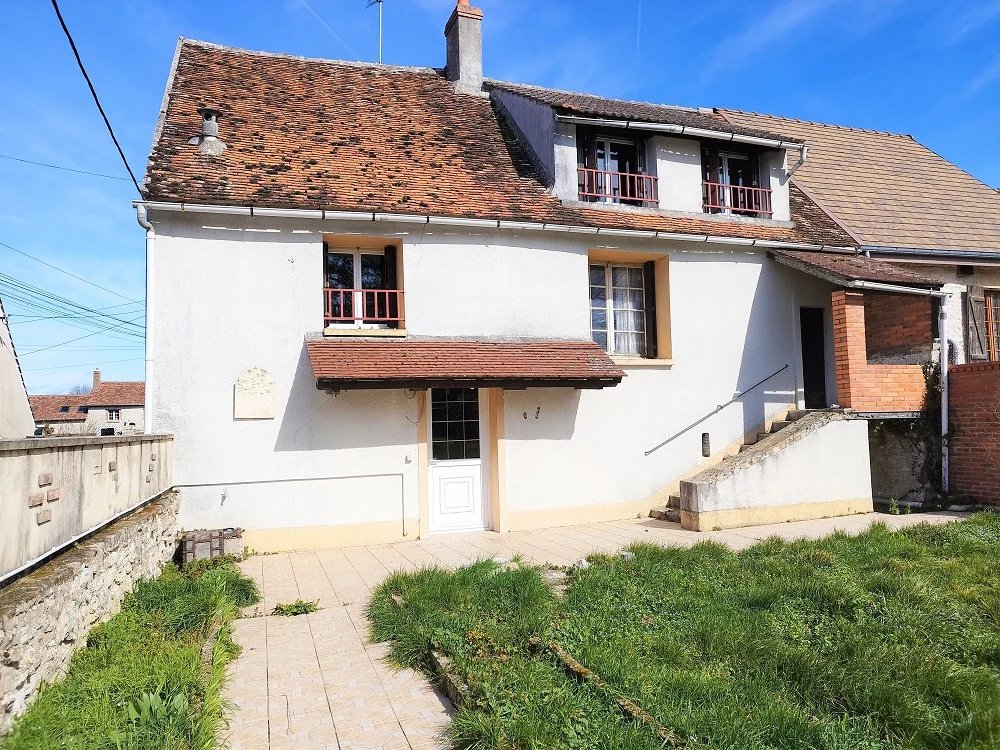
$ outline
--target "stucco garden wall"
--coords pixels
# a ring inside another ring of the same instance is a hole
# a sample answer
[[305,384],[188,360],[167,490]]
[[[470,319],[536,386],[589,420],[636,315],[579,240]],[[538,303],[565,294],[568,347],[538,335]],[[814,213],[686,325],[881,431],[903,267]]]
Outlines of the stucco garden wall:
[[0,735],[8,729],[16,716],[21,713],[44,682],[52,682],[64,674],[74,651],[83,645],[83,639],[90,628],[116,614],[124,597],[140,578],[155,576],[174,553],[176,532],[177,498],[175,494],[166,494],[102,530],[90,538],[0,591]]

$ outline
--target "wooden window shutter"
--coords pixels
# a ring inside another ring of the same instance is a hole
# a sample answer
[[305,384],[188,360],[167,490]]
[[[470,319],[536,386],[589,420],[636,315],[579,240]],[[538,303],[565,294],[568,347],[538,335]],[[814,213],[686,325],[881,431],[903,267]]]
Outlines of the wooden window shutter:
[[967,361],[988,359],[985,300],[985,293],[982,287],[969,286],[967,291],[963,293],[965,313],[965,333],[966,355]]
[[[385,280],[387,289],[398,289],[397,258],[397,248],[393,245],[385,245],[384,250]],[[393,295],[388,298],[388,314],[392,317],[399,317],[399,312],[398,297]],[[391,321],[387,324],[389,328],[399,328],[399,321]]]
[[655,287],[655,261],[648,261],[643,264],[643,274],[645,305],[644,315],[645,319],[645,357],[653,359],[658,357],[658,342]]

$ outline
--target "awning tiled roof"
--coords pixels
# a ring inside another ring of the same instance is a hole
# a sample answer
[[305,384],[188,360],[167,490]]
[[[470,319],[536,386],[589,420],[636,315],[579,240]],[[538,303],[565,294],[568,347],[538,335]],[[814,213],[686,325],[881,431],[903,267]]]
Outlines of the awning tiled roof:
[[592,341],[543,340],[507,340],[354,338],[332,336],[309,338],[306,342],[308,356],[318,387],[327,390],[446,387],[451,386],[519,388],[549,386],[600,388],[617,385],[626,374]]
[[1000,194],[907,135],[826,124],[732,110],[720,110],[733,125],[775,129],[806,140],[811,145],[807,161],[792,178],[858,238],[855,244],[923,249],[1000,251]]
[[[144,189],[148,200],[163,202],[439,216],[617,229],[629,229],[821,245],[850,246],[852,239],[802,195],[793,197],[792,217],[795,227],[673,215],[664,212],[612,210],[563,203],[541,182],[526,152],[486,97],[458,93],[438,70],[306,59],[234,49],[182,39],[146,171]],[[206,156],[187,141],[201,132],[200,107],[220,109],[220,137],[228,146],[220,156]],[[715,117],[673,108],[664,108],[710,118],[718,128],[734,128]]]
[[937,288],[942,285],[908,269],[885,261],[874,259],[858,254],[777,249],[771,249],[770,254],[778,262],[835,283],[846,285],[853,281],[863,281],[908,286]]

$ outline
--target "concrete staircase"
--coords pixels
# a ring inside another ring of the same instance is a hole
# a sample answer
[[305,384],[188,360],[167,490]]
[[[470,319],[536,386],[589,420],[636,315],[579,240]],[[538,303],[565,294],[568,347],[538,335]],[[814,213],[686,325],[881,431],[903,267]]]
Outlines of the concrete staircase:
[[[763,443],[768,438],[784,429],[811,412],[820,410],[790,410],[783,419],[773,421],[766,432],[759,432],[751,438],[746,440],[738,449],[740,453],[753,449]],[[665,505],[652,508],[649,513],[649,517],[658,520],[676,523],[680,523],[680,496],[679,491],[674,494],[670,494]],[[723,464],[732,459],[732,455],[722,459]]]

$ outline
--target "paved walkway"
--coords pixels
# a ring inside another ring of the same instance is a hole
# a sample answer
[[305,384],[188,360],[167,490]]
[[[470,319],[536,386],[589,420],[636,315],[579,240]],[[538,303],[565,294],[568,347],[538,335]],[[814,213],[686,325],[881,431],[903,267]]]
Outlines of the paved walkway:
[[637,540],[685,547],[710,538],[740,550],[774,534],[787,539],[823,537],[837,530],[858,533],[877,520],[897,529],[923,521],[942,523],[956,518],[956,514],[938,513],[905,516],[865,515],[702,533],[684,531],[676,524],[644,519],[501,534],[487,532],[441,535],[425,540],[378,546],[356,547],[255,556],[242,563],[243,570],[257,580],[264,599],[257,612],[268,612],[278,603],[318,599],[321,611],[298,617],[264,616],[245,617],[234,623],[235,637],[245,650],[232,665],[225,693],[234,706],[230,741],[232,750],[352,750],[356,748],[442,748],[441,733],[449,718],[450,706],[422,675],[411,670],[397,671],[385,663],[386,645],[371,643],[364,609],[372,591],[390,572],[432,565],[455,567],[483,557],[523,555],[530,562],[566,565],[594,552],[613,552]]

